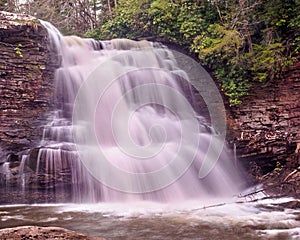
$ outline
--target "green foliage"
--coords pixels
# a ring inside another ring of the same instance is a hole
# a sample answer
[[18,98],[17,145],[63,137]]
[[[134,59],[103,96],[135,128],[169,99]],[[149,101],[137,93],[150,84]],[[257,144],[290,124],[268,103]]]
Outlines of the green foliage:
[[283,67],[282,63],[287,63],[283,54],[284,46],[280,43],[274,43],[264,47],[260,45],[255,44],[252,52],[245,55],[245,57],[249,59],[249,69],[252,73],[253,79],[262,82],[273,79],[279,76],[275,76],[280,73],[282,67]]
[[218,24],[211,24],[205,33],[196,37],[195,38],[192,45],[192,50],[199,53],[199,57],[206,66],[213,70],[218,80],[220,80],[222,89],[228,97],[231,105],[236,105],[241,103],[240,98],[246,95],[250,85],[246,79],[246,71],[243,67],[243,58],[241,58],[239,49],[243,46],[244,40],[236,30],[229,30]]
[[32,73],[28,73],[27,76],[29,78],[33,78],[33,74]]
[[14,49],[16,54],[18,57],[23,58],[23,55],[21,50],[22,44],[19,43],[15,49]]
[[189,1],[185,1],[180,7],[180,12],[177,19],[179,27],[179,31],[183,36],[183,43],[189,44],[193,42],[194,38],[206,31],[209,25],[215,21],[217,15],[215,11],[207,6],[203,5],[199,5],[197,2]]
[[152,20],[152,24],[154,27],[152,30],[157,34],[162,37],[168,38],[169,39],[175,41],[177,40],[177,34],[179,30],[175,23],[176,23],[177,19],[178,5],[174,4],[167,0],[156,0],[150,5],[149,14]]
[[295,12],[296,2],[295,0],[284,0],[286,1],[278,0],[274,0],[266,2],[265,7],[265,13],[263,17],[266,24],[270,26],[274,26],[278,32],[282,35],[286,34],[292,19],[296,16],[299,15],[299,12]]
[[246,79],[245,68],[236,66],[233,68],[219,67],[214,71],[217,78],[221,80],[222,85],[222,89],[225,93],[226,96],[228,96],[230,105],[232,106],[237,105],[241,103],[241,97],[246,96],[248,92],[250,85]]
[[[205,33],[196,37],[195,38],[192,45],[192,49],[196,52],[198,52],[201,58],[205,59],[209,55],[215,54],[223,58],[227,58],[226,54],[231,56],[229,57],[238,57],[238,53],[240,48],[241,48],[243,43],[243,39],[240,35],[236,30],[229,30],[222,26],[218,24],[213,24],[208,27]],[[218,54],[220,53],[225,54],[225,55]]]
[[103,23],[101,29],[101,31],[97,30],[92,30],[87,32],[86,36],[92,36],[98,39],[125,38],[134,38],[143,35],[147,34],[149,31],[150,21],[149,17],[148,10],[152,1],[144,0],[129,0],[125,1],[122,1],[114,8],[113,13],[113,18],[108,18],[102,19]]
[[112,14],[100,16],[99,24],[101,28],[88,31],[85,36],[101,39],[107,39],[124,37],[133,38],[153,36],[185,46],[193,53],[198,53],[200,62],[211,70],[219,82],[222,89],[232,105],[240,104],[254,82],[261,82],[263,86],[265,82],[276,79],[285,67],[291,65],[299,54],[300,48],[300,0],[273,0],[267,1],[245,0],[231,0],[221,1],[199,0],[157,0],[153,1],[147,0],[120,0],[112,10]]
[[154,27],[152,30],[152,34],[157,35],[155,36],[163,37],[168,40],[176,42],[183,45],[190,45],[193,41],[193,39],[207,29],[208,25],[216,20],[217,15],[215,10],[211,7],[199,4],[199,1],[184,1],[186,0],[179,1],[159,0],[155,0],[151,5],[149,10],[149,14],[152,20],[152,24]]
[[290,53],[293,55],[299,55],[300,53],[300,13],[299,15],[300,9],[300,0],[296,0],[295,2],[296,2],[295,6],[293,8],[293,12],[291,18],[288,23],[287,27],[289,28],[291,33],[288,39],[291,49],[292,52]]
[[97,40],[103,39],[105,39],[101,37],[102,35],[102,31],[99,29],[90,29],[92,30],[88,30],[84,35],[84,37],[88,38],[99,39]]
[[282,170],[282,163],[278,161],[276,162],[276,166],[274,170],[274,171],[279,172],[283,171]]

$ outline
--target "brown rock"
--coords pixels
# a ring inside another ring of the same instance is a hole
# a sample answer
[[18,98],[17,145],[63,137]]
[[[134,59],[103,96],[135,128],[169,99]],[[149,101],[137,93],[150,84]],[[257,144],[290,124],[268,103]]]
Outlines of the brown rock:
[[292,201],[285,203],[279,204],[285,208],[295,209],[299,209],[300,207],[300,201],[294,200],[296,201]]
[[[236,107],[227,106],[229,131],[228,132],[228,140],[231,146],[235,143],[238,157],[249,170],[254,163],[260,168],[260,174],[253,177],[259,178],[261,174],[264,175],[274,170],[282,167],[290,162],[294,162],[297,157],[297,146],[300,146],[300,55],[298,60],[279,78],[264,84],[262,83],[253,83],[253,86],[249,93],[249,96],[245,97],[242,104]],[[299,167],[299,162],[297,166],[292,166],[295,168]]]
[[55,53],[50,52],[48,35],[46,30],[36,18],[26,15],[16,14],[0,11],[0,50],[1,54],[0,63],[0,150],[0,162],[6,161],[8,155],[12,153],[16,155],[21,151],[29,148],[34,145],[40,140],[42,133],[42,126],[46,119],[46,113],[52,105],[51,100],[53,93],[53,77],[55,68],[57,64]]
[[28,226],[24,226],[20,227],[1,229],[0,232],[0,240],[36,240],[53,239],[57,239],[72,240],[76,239],[78,240],[82,239],[83,240],[105,240],[105,238],[97,237],[92,237],[84,235],[83,234],[68,230],[63,228],[57,227],[48,227]]

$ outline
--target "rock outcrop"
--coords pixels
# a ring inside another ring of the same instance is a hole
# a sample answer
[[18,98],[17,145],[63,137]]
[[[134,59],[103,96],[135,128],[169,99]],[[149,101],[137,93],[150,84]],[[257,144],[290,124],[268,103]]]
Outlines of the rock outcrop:
[[37,19],[26,15],[20,15],[4,12],[0,12],[0,50],[1,54],[0,61],[0,126],[0,163],[8,160],[13,161],[18,160],[20,152],[33,146],[41,139],[42,131],[42,126],[47,117],[46,114],[51,106],[51,100],[53,93],[53,77],[55,65],[55,61],[54,54],[50,54],[48,34],[46,30]]
[[21,240],[25,239],[30,240],[30,239],[39,240],[49,239],[70,240],[76,239],[79,240],[105,240],[104,238],[96,237],[91,237],[72,231],[63,228],[57,227],[49,227],[27,226],[21,226],[23,227],[8,228],[4,229],[0,229],[0,240]]
[[298,168],[300,159],[300,77],[300,61],[296,61],[293,66],[289,67],[283,75],[278,79],[265,83],[257,83],[251,90],[249,95],[243,100],[243,104],[237,107],[228,107],[229,138],[231,146],[236,145],[238,158],[247,166],[249,173],[258,178],[274,170],[279,173],[284,166],[290,168],[290,172]]

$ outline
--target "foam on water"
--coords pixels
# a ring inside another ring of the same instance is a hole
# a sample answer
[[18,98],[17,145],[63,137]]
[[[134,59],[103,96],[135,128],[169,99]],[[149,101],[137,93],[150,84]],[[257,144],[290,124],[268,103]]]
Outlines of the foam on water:
[[33,224],[64,227],[90,235],[101,236],[117,239],[177,239],[185,237],[188,239],[207,239],[207,235],[215,239],[245,239],[250,240],[259,238],[262,239],[299,239],[299,232],[300,224],[299,220],[300,212],[298,209],[282,209],[279,204],[297,200],[289,198],[284,199],[278,199],[258,200],[254,202],[245,202],[241,203],[233,202],[228,202],[228,198],[218,203],[214,202],[203,204],[203,202],[189,201],[184,204],[165,204],[154,202],[110,203],[84,204],[63,204],[55,205],[47,204],[6,206],[0,207],[0,215],[1,227],[19,225],[31,225]]
[[300,227],[295,227],[297,228],[287,229],[278,229],[262,230],[258,231],[260,236],[265,238],[272,237],[280,236],[284,237],[288,236],[290,240],[291,239],[300,239]]

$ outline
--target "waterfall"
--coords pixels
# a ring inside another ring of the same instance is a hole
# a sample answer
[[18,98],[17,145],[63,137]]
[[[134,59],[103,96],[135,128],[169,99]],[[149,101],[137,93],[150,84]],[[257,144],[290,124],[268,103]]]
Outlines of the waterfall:
[[[44,128],[43,138],[38,149],[35,172],[37,176],[44,174],[46,188],[52,189],[54,183],[68,174],[70,175],[73,202],[125,201],[148,200],[166,202],[190,199],[205,199],[215,197],[232,196],[238,192],[241,179],[234,165],[233,157],[205,120],[199,114],[194,95],[193,87],[188,80],[188,75],[178,67],[171,51],[159,44],[146,41],[136,41],[125,39],[116,39],[103,42],[71,36],[64,36],[48,22],[42,22],[49,32],[51,48],[59,55],[61,63],[55,74],[55,86],[56,90],[55,109],[50,113],[49,122]],[[199,170],[208,158],[218,158],[213,168],[204,178],[198,178]],[[207,158],[208,148],[214,149],[216,154]],[[27,156],[22,162],[22,170],[26,161],[29,161]]]

